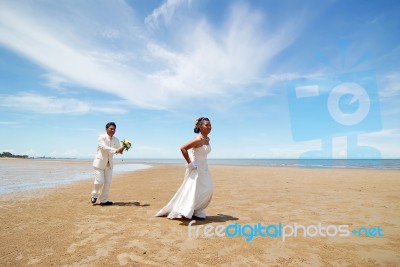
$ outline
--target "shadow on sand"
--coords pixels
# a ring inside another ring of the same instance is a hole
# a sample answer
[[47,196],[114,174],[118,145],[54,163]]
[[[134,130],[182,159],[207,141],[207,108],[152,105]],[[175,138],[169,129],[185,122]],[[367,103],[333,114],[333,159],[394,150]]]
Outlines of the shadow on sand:
[[[139,202],[114,202],[112,203],[114,204],[107,207],[118,206],[135,206],[146,207],[151,205],[149,204],[142,204]],[[96,205],[104,207],[105,207],[107,206],[103,206],[99,204],[94,204]]]
[[180,221],[180,225],[187,226],[191,221],[195,220],[196,222],[192,224],[193,226],[198,225],[202,225],[217,222],[221,222],[234,221],[239,220],[239,218],[228,215],[220,214],[215,215],[217,216],[208,216],[204,219],[200,218],[198,218],[194,216],[190,219],[187,218],[175,219]]

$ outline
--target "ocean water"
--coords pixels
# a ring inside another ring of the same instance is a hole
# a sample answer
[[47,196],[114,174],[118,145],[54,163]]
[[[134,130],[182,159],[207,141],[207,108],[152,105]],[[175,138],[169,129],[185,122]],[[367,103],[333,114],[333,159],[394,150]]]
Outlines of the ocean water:
[[[344,168],[357,169],[361,168],[368,169],[385,169],[400,170],[400,159],[209,159],[208,162],[211,165],[224,165],[247,166],[260,166],[283,167],[318,168]],[[126,160],[125,158],[124,162],[139,163],[145,163],[149,164],[153,163],[176,164],[180,164],[184,165],[185,161],[182,159],[134,159]]]
[[[92,160],[35,160],[31,159],[21,160],[4,159],[0,161],[0,195],[16,192],[20,192],[28,190],[53,187],[55,186],[93,177]],[[315,168],[338,168],[361,169],[373,169],[400,170],[400,159],[354,159],[346,160],[336,159],[332,160],[324,159],[310,159],[306,160],[290,159],[209,159],[209,165],[259,166],[284,167]],[[115,174],[150,168],[152,164],[156,163],[171,164],[178,164],[184,166],[185,161],[181,159],[120,159],[115,161],[114,175]]]
[[[20,192],[29,190],[54,187],[58,185],[67,184],[76,181],[93,177],[93,169],[91,165],[92,161],[68,160],[64,160],[60,161],[56,160],[32,160],[34,159],[18,160],[8,159],[6,160],[0,160],[0,195],[17,192]],[[114,169],[114,174],[116,174],[150,168],[150,165],[134,163],[115,164]]]

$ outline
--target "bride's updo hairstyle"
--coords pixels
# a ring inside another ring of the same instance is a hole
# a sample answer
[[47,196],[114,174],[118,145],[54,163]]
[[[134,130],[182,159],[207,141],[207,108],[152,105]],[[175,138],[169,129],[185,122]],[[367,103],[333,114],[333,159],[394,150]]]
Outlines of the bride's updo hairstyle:
[[205,121],[211,122],[210,121],[208,118],[204,117],[201,117],[195,120],[195,124],[194,133],[200,133],[200,127],[203,123]]

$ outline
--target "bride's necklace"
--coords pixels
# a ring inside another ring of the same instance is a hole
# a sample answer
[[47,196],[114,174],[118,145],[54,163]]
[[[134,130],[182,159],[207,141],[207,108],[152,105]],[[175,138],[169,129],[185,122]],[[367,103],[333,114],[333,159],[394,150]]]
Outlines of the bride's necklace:
[[200,135],[201,137],[200,138],[204,140],[208,141],[211,139],[208,137],[206,137],[202,135]]

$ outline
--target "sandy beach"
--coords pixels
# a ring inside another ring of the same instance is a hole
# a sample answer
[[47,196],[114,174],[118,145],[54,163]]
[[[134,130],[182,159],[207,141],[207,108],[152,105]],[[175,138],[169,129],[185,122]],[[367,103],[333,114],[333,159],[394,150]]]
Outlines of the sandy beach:
[[[157,211],[167,203],[182,182],[184,172],[183,165],[157,164],[153,168],[114,176],[110,196],[116,205],[110,206],[91,205],[90,198],[93,180],[83,180],[69,185],[38,191],[32,194],[16,194],[0,198],[1,223],[0,238],[0,266],[223,266],[400,266],[400,171],[380,170],[283,168],[267,167],[210,166],[215,188],[213,199],[207,210],[208,218],[189,225],[190,220],[173,220],[153,216]],[[328,232],[331,236],[304,236],[302,231],[298,236],[289,236],[283,241],[281,237],[257,236],[247,243],[245,236],[205,236],[203,229],[214,230],[220,225],[254,225],[260,222],[264,225],[276,225],[332,226]],[[341,236],[334,230],[341,225],[347,225],[348,236]],[[356,229],[360,235],[349,232]]]

